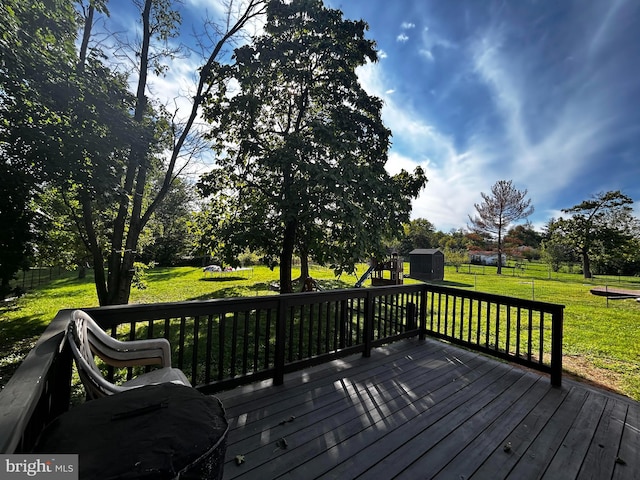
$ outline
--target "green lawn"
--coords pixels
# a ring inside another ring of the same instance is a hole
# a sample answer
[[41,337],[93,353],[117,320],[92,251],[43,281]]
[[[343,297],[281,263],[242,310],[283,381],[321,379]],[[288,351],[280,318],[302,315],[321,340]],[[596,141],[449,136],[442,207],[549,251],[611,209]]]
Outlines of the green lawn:
[[633,300],[608,300],[604,297],[592,295],[589,290],[596,285],[640,289],[640,277],[599,277],[586,281],[578,275],[564,274],[553,274],[548,280],[548,272],[544,265],[530,265],[526,272],[513,275],[509,269],[499,278],[495,273],[495,267],[486,267],[483,274],[480,267],[472,267],[472,274],[466,267],[457,274],[453,268],[446,267],[445,282],[463,288],[565,305],[564,324],[564,366],[569,372],[603,384],[635,399],[640,401],[640,303]]
[[[566,305],[564,337],[565,368],[570,373],[587,378],[640,401],[640,303],[630,300],[607,301],[604,297],[593,296],[589,291],[593,285],[605,285],[640,289],[640,278],[600,277],[587,283],[578,275],[549,273],[545,265],[527,264],[525,269],[505,269],[505,273],[499,277],[495,274],[495,267],[462,267],[459,273],[447,266],[444,283],[456,287],[562,304]],[[59,309],[98,306],[92,277],[79,281],[74,273],[69,273],[39,287],[16,301],[4,305],[0,310],[0,385],[4,385],[21,360]],[[144,290],[133,290],[131,303],[149,303],[274,294],[270,285],[278,280],[279,271],[257,266],[246,279],[241,277],[205,278],[200,268],[156,268],[148,272],[148,288]],[[357,277],[348,274],[336,279],[331,269],[316,267],[311,273],[325,289],[353,286]],[[359,270],[364,273],[364,264]],[[410,271],[407,264],[404,272]]]

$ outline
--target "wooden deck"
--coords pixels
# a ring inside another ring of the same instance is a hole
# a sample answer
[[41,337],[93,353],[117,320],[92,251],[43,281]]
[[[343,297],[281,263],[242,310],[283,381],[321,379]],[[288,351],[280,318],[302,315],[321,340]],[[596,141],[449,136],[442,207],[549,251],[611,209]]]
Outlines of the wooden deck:
[[[287,375],[283,386],[271,387],[271,381],[246,386],[218,394],[225,406],[230,423],[224,478],[268,480],[278,478],[301,479],[329,478],[344,479],[498,479],[636,479],[640,478],[640,403],[564,379],[562,388],[551,387],[547,377],[433,340],[422,342],[412,338],[375,350],[369,359],[358,355]],[[236,456],[245,460],[238,466]]]

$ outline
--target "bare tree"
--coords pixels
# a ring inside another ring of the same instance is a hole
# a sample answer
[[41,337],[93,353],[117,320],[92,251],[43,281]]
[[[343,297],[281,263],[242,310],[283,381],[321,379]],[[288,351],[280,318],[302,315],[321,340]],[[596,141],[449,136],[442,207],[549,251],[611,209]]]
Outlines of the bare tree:
[[470,228],[475,231],[489,234],[497,239],[498,252],[497,273],[501,274],[502,267],[503,239],[504,234],[511,223],[527,217],[533,213],[534,209],[530,204],[531,200],[526,198],[527,190],[520,191],[513,186],[512,181],[501,180],[492,185],[491,194],[481,193],[483,200],[480,204],[474,204],[478,215],[469,218],[471,223]]

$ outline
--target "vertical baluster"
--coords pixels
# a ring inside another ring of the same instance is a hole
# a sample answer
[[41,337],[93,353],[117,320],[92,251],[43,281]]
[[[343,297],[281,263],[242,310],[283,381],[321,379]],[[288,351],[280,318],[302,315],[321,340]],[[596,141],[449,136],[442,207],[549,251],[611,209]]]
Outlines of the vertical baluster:
[[304,332],[305,312],[305,305],[300,305],[299,308],[298,336],[298,353],[297,357],[299,361],[303,358]]
[[442,306],[441,308],[442,302],[442,295],[439,291],[438,296],[438,306],[437,325],[437,331],[438,333],[442,333],[441,328],[441,316]]
[[540,311],[539,332],[540,330],[539,336],[540,334],[539,345],[539,362],[542,366],[544,362],[544,312]]
[[250,331],[249,318],[249,311],[245,309],[244,316],[244,322],[242,335],[243,337],[242,360],[242,374],[246,375],[248,371],[249,342]]
[[[261,333],[260,324],[261,312],[259,309],[255,309],[253,314],[254,320],[254,341],[253,362],[253,371],[256,372],[261,370],[259,363],[259,353],[261,342]],[[268,342],[268,337],[269,336],[265,337],[265,341]]]
[[211,383],[211,367],[212,359],[213,351],[212,353],[213,337],[213,315],[209,314],[207,318],[207,335],[206,342],[205,365],[205,378],[204,383],[207,384]]
[[334,339],[334,350],[345,348],[346,325],[348,310],[353,299],[349,299],[347,300],[341,300],[339,309],[337,304],[335,304],[335,310],[334,314],[335,318]]
[[472,326],[473,320],[473,307],[474,303],[473,299],[469,299],[469,314],[468,327],[467,342],[471,343]]
[[[332,304],[328,303],[326,305],[326,310],[324,314],[325,318],[325,329],[326,333],[325,338],[325,350],[327,353],[330,349],[330,338],[335,337],[335,333],[336,329],[331,329],[331,318]],[[338,303],[333,303],[333,310],[337,311],[338,307]]]
[[[322,351],[321,345],[323,336],[322,337],[323,313],[323,307],[324,303],[318,303],[318,314],[316,348],[316,354],[320,354]],[[328,328],[326,334],[326,338],[328,338],[329,334]]]
[[509,305],[507,307],[506,324],[505,354],[510,354],[511,352],[511,348],[510,344],[511,340],[511,311],[512,307]]
[[289,336],[288,345],[288,361],[291,362],[293,361],[294,339],[294,333],[295,328],[294,321],[294,307],[292,306],[288,308],[289,314],[289,333],[288,338]]
[[231,352],[230,377],[233,378],[236,376],[237,361],[238,335],[238,312],[233,312],[232,321],[232,331]]
[[178,369],[184,369],[184,351],[185,347],[186,327],[186,320],[185,316],[181,316],[179,332],[179,340],[178,345],[179,343],[178,360]]
[[218,380],[223,380],[225,376],[225,345],[227,336],[226,335],[226,314],[221,312],[218,316],[218,329],[219,333],[218,344]]
[[284,370],[286,350],[286,317],[288,308],[286,300],[280,297],[278,307],[276,331],[275,351],[274,358],[274,385],[282,385],[284,380]]
[[486,305],[486,309],[485,342],[485,348],[489,348],[490,339],[491,321],[490,313],[491,307],[491,302],[487,300]]
[[171,327],[171,323],[170,318],[165,318],[164,325],[164,338],[170,341],[171,343],[171,332],[170,334]]
[[[454,338],[456,337],[456,324],[457,302],[457,298],[454,294],[453,299],[452,314],[451,333],[451,337]],[[448,307],[447,310],[448,312]]]
[[461,297],[460,315],[459,326],[459,339],[463,341],[463,334],[465,315],[464,317],[465,301],[465,297]]
[[517,309],[516,330],[517,328],[516,345],[516,357],[520,357],[521,351],[521,308],[522,307],[518,306]]
[[476,343],[478,345],[480,345],[481,327],[481,318],[482,312],[481,314],[482,306],[482,301],[478,299],[477,318]]
[[308,343],[307,341],[308,347],[307,358],[313,357],[313,344],[314,322],[314,305],[310,303],[309,308],[309,315],[308,338]]
[[200,321],[199,316],[195,316],[193,326],[193,335],[192,358],[192,369],[191,382],[193,386],[198,384],[197,378],[198,370],[199,332],[199,327]]
[[[355,345],[361,344],[361,318],[363,314],[362,299],[358,297],[357,302],[356,325]],[[354,337],[353,333],[354,323],[352,318],[350,318],[349,325],[349,329],[348,336],[349,340],[348,342],[348,346],[353,346]]]
[[265,347],[264,366],[265,370],[269,368],[271,364],[270,361],[271,339],[276,337],[274,335],[272,336],[271,328],[272,320],[272,310],[271,308],[266,311],[265,339]]
[[497,303],[496,306],[496,315],[495,322],[496,320],[495,333],[495,351],[499,351],[500,331],[501,308],[503,306],[499,303]]
[[528,337],[527,354],[527,358],[530,362],[532,358],[532,349],[533,317],[533,313],[531,309],[528,309]]

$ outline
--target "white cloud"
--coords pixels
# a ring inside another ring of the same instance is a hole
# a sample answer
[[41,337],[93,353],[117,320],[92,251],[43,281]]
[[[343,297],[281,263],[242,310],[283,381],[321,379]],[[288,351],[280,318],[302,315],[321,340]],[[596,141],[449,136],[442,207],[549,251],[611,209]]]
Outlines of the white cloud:
[[185,4],[189,7],[194,9],[198,11],[209,10],[218,15],[222,15],[226,9],[223,0],[186,0]]
[[432,61],[434,60],[434,57],[431,51],[429,50],[424,49],[420,49],[419,52],[419,54],[427,59],[427,60]]
[[467,216],[472,213],[474,203],[480,200],[479,192],[488,190],[492,184],[484,173],[490,161],[480,145],[465,152],[458,152],[452,139],[442,133],[419,113],[403,107],[402,99],[395,99],[385,94],[386,90],[383,68],[378,64],[368,64],[358,70],[358,76],[363,87],[368,93],[384,98],[383,120],[393,133],[392,146],[386,168],[392,174],[398,173],[401,169],[412,171],[419,165],[424,169],[428,180],[427,186],[413,204],[412,218],[427,218],[439,229],[446,231],[453,228],[462,228],[466,226]]
[[407,42],[409,39],[409,37],[403,33],[401,34],[399,34],[396,38],[397,41],[403,43]]
[[609,33],[611,28],[616,28],[616,26],[619,22],[617,16],[619,15],[621,8],[627,4],[627,0],[612,0],[602,4],[602,8],[606,8],[606,12],[598,16],[602,19],[592,36],[589,45],[589,53],[592,54],[600,49],[610,37]]
[[455,44],[427,27],[422,30],[421,41],[421,47],[419,50],[420,55],[430,61],[434,61],[435,58],[434,51],[438,49],[452,49],[457,48]]
[[[502,172],[501,177],[509,178],[528,187],[532,197],[545,200],[553,197],[566,186],[571,185],[589,162],[610,140],[615,113],[610,111],[608,88],[604,85],[600,88],[592,88],[600,81],[597,73],[587,74],[593,87],[589,89],[582,80],[586,72],[574,71],[572,77],[566,77],[564,89],[555,93],[545,87],[545,71],[539,71],[535,63],[541,61],[525,49],[519,49],[517,55],[507,49],[500,31],[492,30],[474,45],[474,60],[476,71],[492,91],[495,104],[505,127],[505,155],[510,157],[509,166],[495,165],[496,172]],[[547,105],[552,106],[553,114],[547,117],[532,115],[532,105],[539,109]]]
[[408,22],[404,22],[401,24],[401,28],[405,30],[407,29],[411,29],[415,28],[416,25],[414,23]]

